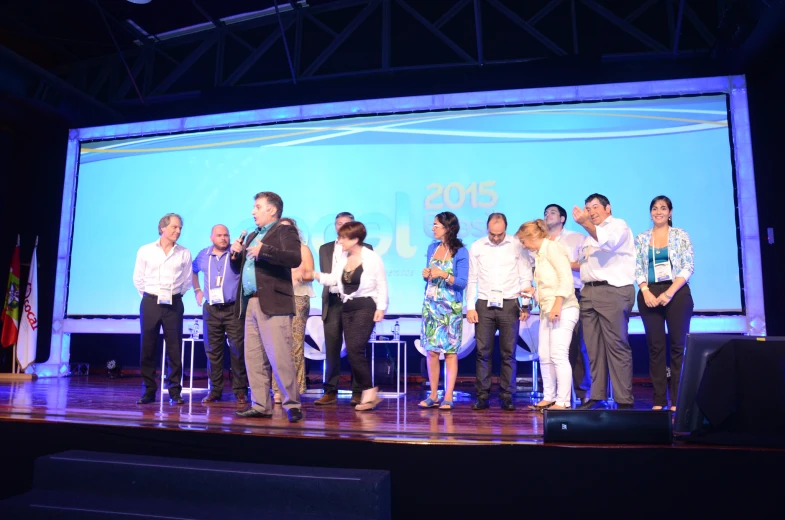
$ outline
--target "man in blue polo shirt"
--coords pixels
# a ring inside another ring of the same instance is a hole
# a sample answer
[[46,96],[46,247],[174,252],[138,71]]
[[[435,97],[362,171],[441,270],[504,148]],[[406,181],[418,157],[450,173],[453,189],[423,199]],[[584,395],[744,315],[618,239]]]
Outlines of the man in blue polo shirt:
[[[201,402],[209,403],[221,400],[223,387],[223,367],[225,338],[229,341],[232,373],[232,388],[239,404],[247,404],[248,382],[244,357],[244,322],[236,311],[235,302],[242,269],[242,256],[234,253],[234,258],[229,248],[230,240],[228,228],[219,224],[212,227],[211,241],[213,245],[200,251],[193,262],[193,282],[197,304],[202,306],[204,325],[204,342],[210,376],[211,391]],[[204,286],[199,285],[199,272],[204,273]]]

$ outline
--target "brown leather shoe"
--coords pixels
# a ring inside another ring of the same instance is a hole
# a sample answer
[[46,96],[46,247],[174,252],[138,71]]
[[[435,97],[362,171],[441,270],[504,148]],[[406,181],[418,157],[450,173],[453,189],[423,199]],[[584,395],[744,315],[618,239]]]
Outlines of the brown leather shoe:
[[204,404],[210,403],[217,402],[221,400],[221,395],[219,394],[215,394],[211,393],[202,399],[202,403],[206,403]]
[[326,393],[314,402],[315,405],[319,406],[332,405],[337,403],[337,398],[336,394]]
[[358,394],[353,394],[349,404],[351,405],[349,406],[355,407],[361,403],[362,401],[362,394],[360,393]]
[[237,394],[236,395],[237,403],[240,404],[246,404],[248,403],[248,399],[246,394],[243,394],[239,393]]

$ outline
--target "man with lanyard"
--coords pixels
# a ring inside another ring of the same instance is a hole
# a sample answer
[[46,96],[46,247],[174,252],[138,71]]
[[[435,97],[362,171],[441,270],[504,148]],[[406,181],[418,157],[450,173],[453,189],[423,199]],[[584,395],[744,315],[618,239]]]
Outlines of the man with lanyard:
[[[575,292],[576,298],[580,301],[583,284],[580,278],[580,265],[578,261],[586,235],[563,228],[567,218],[566,210],[558,204],[549,204],[544,211],[544,220],[548,229],[549,239],[560,243],[567,249],[573,273]],[[577,398],[583,402],[591,388],[591,381],[588,363],[588,358],[579,320],[573,331],[573,335],[569,350],[569,360],[572,368],[574,389]]]
[[585,208],[573,207],[573,219],[588,232],[579,261],[583,286],[581,302],[581,322],[589,358],[592,383],[590,396],[578,409],[592,409],[604,406],[607,395],[607,384],[609,371],[615,400],[619,409],[633,408],[632,379],[632,353],[628,338],[628,324],[635,297],[634,285],[636,261],[633,236],[626,222],[612,216],[610,203],[606,196],[595,193],[585,199]]
[[494,343],[495,334],[498,329],[501,359],[500,388],[501,409],[508,411],[516,410],[512,400],[516,385],[516,366],[515,353],[519,328],[519,321],[528,318],[528,309],[520,308],[518,297],[523,289],[531,287],[532,269],[530,261],[518,239],[506,234],[507,220],[503,213],[492,213],[488,218],[487,224],[488,236],[477,240],[471,245],[467,292],[467,321],[476,324],[475,335],[477,344],[476,373],[477,400],[472,407],[473,411],[489,408],[491,377],[491,366],[490,357]]
[[155,400],[157,386],[155,355],[158,343],[159,331],[163,328],[169,371],[167,376],[170,404],[184,404],[181,394],[182,364],[181,359],[184,309],[182,299],[184,293],[192,286],[192,263],[190,251],[176,243],[181,233],[183,224],[182,218],[174,213],[169,213],[160,219],[158,226],[160,238],[154,242],[143,246],[138,250],[133,277],[133,282],[142,299],[140,306],[140,336],[141,350],[140,369],[145,390],[142,396],[137,400],[137,404],[148,404]]
[[[244,358],[244,324],[235,308],[235,298],[241,274],[242,260],[240,255],[229,251],[230,238],[228,228],[220,224],[213,226],[210,239],[213,245],[200,251],[193,262],[193,283],[197,304],[202,307],[204,326],[205,352],[208,360],[211,388],[210,392],[201,402],[210,403],[222,400],[224,365],[224,347],[227,339],[230,351],[232,374],[232,389],[239,404],[247,404],[248,383]],[[204,272],[204,282],[206,293],[199,287],[199,272]]]

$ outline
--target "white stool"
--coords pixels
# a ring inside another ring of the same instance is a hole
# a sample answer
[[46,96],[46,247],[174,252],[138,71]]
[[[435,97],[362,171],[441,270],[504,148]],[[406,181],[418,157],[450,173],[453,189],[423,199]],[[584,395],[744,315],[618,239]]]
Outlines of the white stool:
[[[309,336],[320,349],[318,350],[314,348],[306,342],[304,345],[304,357],[311,360],[322,361],[323,377],[323,384],[326,377],[326,347],[324,333],[323,321],[320,315],[309,316],[306,322],[306,335]],[[321,389],[308,389],[304,394],[313,395],[319,395],[325,392]],[[341,358],[346,357],[346,344],[343,342],[340,354]],[[339,394],[348,392],[339,390]]]
[[[475,325],[469,322],[465,317],[462,321],[462,342],[456,353],[458,360],[462,359],[468,355],[476,346],[475,331]],[[427,352],[421,343],[421,339],[414,340],[414,345],[418,352],[424,356],[427,356]],[[469,397],[468,393],[453,390],[453,398],[460,397]],[[447,379],[447,367],[445,362],[442,377],[442,382],[445,386]],[[445,357],[442,352],[438,358],[443,361]]]
[[539,326],[540,322],[538,314],[530,314],[526,321],[520,322],[519,329],[519,335],[529,347],[532,350],[528,351],[520,347],[516,347],[515,358],[517,362],[532,362],[532,391],[529,393],[531,398],[541,399],[544,395],[539,390],[539,379],[538,375],[539,361],[538,347],[539,339]]
[[[396,359],[397,369],[396,392],[378,392],[378,397],[389,398],[398,398],[406,395],[408,378],[407,363],[408,360],[406,346],[406,342],[402,340],[373,340],[368,342],[371,346],[371,366],[372,386],[375,386],[375,346],[378,344],[385,344],[392,343],[397,344],[397,357]],[[403,355],[404,359],[403,363],[404,369],[404,389],[402,393],[400,389],[401,373],[401,350],[403,348]]]
[[[194,347],[196,342],[203,342],[201,335],[197,334],[196,336],[186,337],[182,338],[181,359],[181,367],[184,363],[184,355],[186,346],[186,342],[190,342],[191,347],[190,360],[189,385],[188,387],[183,387],[184,377],[184,371],[181,371],[181,393],[191,393],[205,391],[210,391],[209,377],[208,380],[208,388],[193,388]],[[163,343],[161,373],[161,395],[169,390],[164,388],[166,357],[166,343],[164,339]]]

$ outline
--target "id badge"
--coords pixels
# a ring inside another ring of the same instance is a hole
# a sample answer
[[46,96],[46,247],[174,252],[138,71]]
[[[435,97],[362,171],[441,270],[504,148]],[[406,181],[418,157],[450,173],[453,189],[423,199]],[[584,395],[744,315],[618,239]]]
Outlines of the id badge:
[[211,288],[209,292],[209,302],[211,305],[220,304],[224,303],[223,293],[222,288],[218,287],[219,288]]
[[429,299],[436,299],[437,297],[438,287],[436,283],[430,282],[429,282],[426,293],[426,297]]
[[591,250],[589,245],[584,245],[580,250],[580,255],[578,259],[578,263],[582,263],[586,261],[587,257],[591,254]]
[[655,263],[654,268],[655,282],[672,281],[672,269],[669,261],[659,263]]
[[491,290],[487,306],[490,307],[494,307],[503,308],[503,296],[502,291],[498,290]]
[[172,289],[165,289],[161,288],[159,292],[157,304],[161,305],[172,305]]

